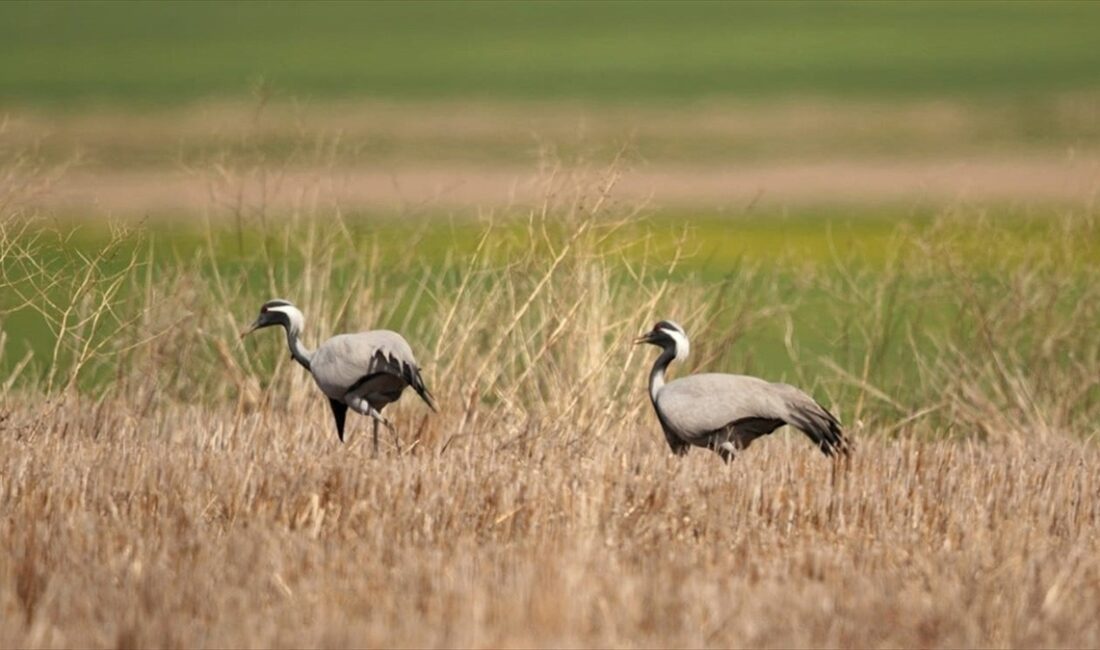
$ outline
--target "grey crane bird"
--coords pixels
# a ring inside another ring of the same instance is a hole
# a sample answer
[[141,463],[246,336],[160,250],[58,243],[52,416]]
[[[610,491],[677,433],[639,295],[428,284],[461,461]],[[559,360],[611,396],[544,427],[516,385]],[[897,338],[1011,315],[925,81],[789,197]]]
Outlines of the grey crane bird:
[[825,455],[848,454],[849,444],[836,418],[806,393],[790,385],[770,382],[751,376],[712,373],[692,375],[666,383],[666,370],[673,361],[682,360],[689,354],[690,344],[685,330],[673,321],[664,320],[657,323],[650,332],[636,339],[635,344],[647,343],[660,347],[662,351],[652,369],[649,382],[650,397],[670,448],[676,455],[684,455],[692,445],[714,450],[727,462],[757,439],[787,423],[805,433]]
[[278,325],[285,329],[291,356],[311,373],[320,389],[329,399],[340,441],[344,440],[345,419],[348,408],[373,419],[373,447],[377,453],[379,423],[393,430],[392,424],[380,413],[385,406],[398,400],[406,387],[411,387],[433,411],[437,410],[434,400],[424,383],[417,363],[408,342],[398,333],[387,330],[375,330],[334,336],[323,343],[313,352],[305,348],[299,337],[305,321],[301,311],[288,301],[275,298],[263,304],[255,322],[241,334],[241,338],[258,329]]

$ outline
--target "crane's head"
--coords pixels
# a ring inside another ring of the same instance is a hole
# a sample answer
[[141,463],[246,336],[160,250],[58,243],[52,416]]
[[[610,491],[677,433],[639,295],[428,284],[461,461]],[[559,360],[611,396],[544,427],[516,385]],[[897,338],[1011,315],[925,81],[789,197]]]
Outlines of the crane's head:
[[289,331],[296,333],[300,331],[304,322],[304,318],[300,310],[288,301],[280,299],[272,299],[262,305],[257,319],[245,330],[241,334],[242,338],[255,330],[276,325],[281,325]]
[[656,323],[651,331],[635,339],[634,344],[640,344],[645,343],[657,346],[663,349],[674,349],[676,359],[683,359],[688,356],[690,349],[689,341],[685,330],[675,322],[667,320],[663,320]]

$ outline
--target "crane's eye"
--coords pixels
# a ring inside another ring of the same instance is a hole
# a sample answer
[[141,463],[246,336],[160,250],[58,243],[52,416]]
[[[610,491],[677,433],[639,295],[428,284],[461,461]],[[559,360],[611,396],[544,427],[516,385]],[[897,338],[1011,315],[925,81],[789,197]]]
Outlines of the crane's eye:
[[268,310],[267,306],[262,306],[261,309],[261,313],[267,313],[268,311]]

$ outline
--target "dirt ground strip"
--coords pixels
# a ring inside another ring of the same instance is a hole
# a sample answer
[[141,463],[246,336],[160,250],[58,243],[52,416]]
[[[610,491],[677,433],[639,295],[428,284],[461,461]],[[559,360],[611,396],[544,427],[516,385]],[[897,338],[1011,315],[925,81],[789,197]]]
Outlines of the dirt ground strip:
[[[147,111],[102,107],[73,113],[28,109],[0,110],[0,166],[17,159],[20,170],[66,165],[69,170],[45,192],[24,192],[35,206],[76,215],[138,216],[267,209],[275,211],[300,210],[308,204],[391,211],[494,209],[543,199],[549,176],[587,178],[615,162],[621,176],[615,196],[634,202],[648,200],[659,207],[694,207],[736,212],[750,205],[998,202],[1090,204],[1100,186],[1100,131],[1096,117],[1100,101],[1091,96],[1073,96],[1037,104],[952,102],[858,103],[794,100],[768,104],[722,103],[651,107],[556,104],[405,104],[354,102],[316,105],[215,103]],[[17,175],[0,182],[21,182]]]
[[[111,171],[70,173],[31,201],[39,208],[70,214],[134,216],[268,210],[272,212],[303,211],[339,206],[342,210],[373,209],[409,213],[453,209],[494,209],[535,203],[545,196],[550,172],[508,167],[424,166],[407,168],[259,170],[229,174],[176,171]],[[1034,156],[1017,158],[951,159],[929,161],[843,160],[816,163],[774,162],[717,167],[651,166],[624,170],[615,187],[615,197],[629,201],[647,201],[656,207],[691,207],[739,212],[753,205],[785,206],[824,203],[913,203],[952,204],[970,202],[1092,204],[1100,187],[1100,157],[1055,158]],[[556,175],[578,178],[594,175],[591,171],[565,170]]]

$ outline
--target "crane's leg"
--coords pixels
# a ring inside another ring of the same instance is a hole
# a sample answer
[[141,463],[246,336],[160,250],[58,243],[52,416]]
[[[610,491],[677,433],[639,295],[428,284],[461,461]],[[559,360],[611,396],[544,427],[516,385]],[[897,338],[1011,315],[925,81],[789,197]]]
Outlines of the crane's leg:
[[399,437],[395,427],[390,426],[390,430],[393,436],[395,447],[399,455],[401,451],[401,446]]
[[363,415],[370,417],[374,420],[373,435],[373,445],[375,453],[377,456],[378,442],[378,425],[381,424],[393,431],[393,425],[378,410],[371,406],[367,400],[360,396],[350,394],[345,397],[345,401],[350,408]]
[[[401,448],[400,441],[398,433],[395,427],[387,423],[387,427],[392,432],[395,448],[400,454]],[[384,396],[372,393],[365,396],[370,403],[372,397],[374,398],[373,402],[384,404],[388,403]],[[375,440],[375,446],[377,450],[377,437]],[[377,435],[377,425],[376,427],[376,437]]]

